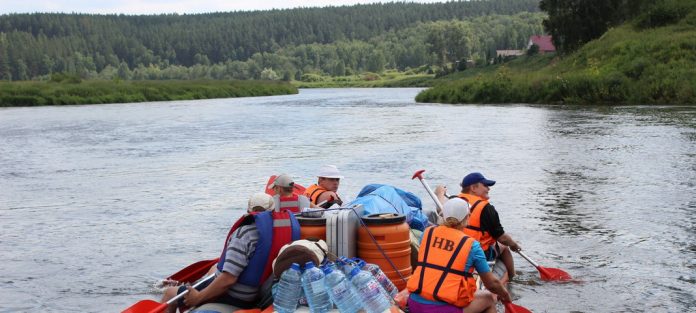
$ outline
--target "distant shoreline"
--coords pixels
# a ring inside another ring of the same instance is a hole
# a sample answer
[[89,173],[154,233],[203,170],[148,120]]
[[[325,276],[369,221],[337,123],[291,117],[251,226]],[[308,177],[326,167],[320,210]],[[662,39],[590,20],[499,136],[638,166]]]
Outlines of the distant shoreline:
[[55,105],[76,105],[162,101],[246,97],[297,94],[299,89],[289,83],[280,81],[198,80],[120,81],[102,81],[98,80],[82,81],[42,81],[0,82],[0,107],[36,106]]

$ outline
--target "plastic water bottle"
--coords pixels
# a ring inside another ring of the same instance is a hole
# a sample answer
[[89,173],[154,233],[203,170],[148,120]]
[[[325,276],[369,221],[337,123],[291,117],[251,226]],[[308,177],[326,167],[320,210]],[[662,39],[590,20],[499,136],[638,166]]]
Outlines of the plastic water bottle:
[[316,267],[315,267],[313,262],[310,261],[305,264],[305,270],[302,276],[301,281],[310,310],[313,313],[320,313],[327,312],[332,307],[324,285],[324,275],[323,271]]
[[293,263],[290,268],[283,272],[282,274],[276,290],[275,290],[273,299],[274,299],[273,305],[275,310],[280,313],[290,313],[295,311],[301,294],[301,272],[300,267],[297,263]]
[[329,296],[331,300],[336,306],[341,313],[355,313],[362,309],[361,302],[353,285],[345,276],[341,271],[335,270],[330,267],[326,267],[324,270],[325,278],[325,285]]
[[397,287],[393,283],[384,273],[377,265],[360,260],[358,265],[362,268],[360,269],[370,272],[380,284],[392,299],[395,297],[398,292]]
[[358,295],[362,302],[363,307],[367,313],[381,313],[391,308],[391,301],[385,296],[385,292],[378,282],[374,278],[371,273],[362,270],[356,267],[351,272],[350,279],[352,283],[356,288]]

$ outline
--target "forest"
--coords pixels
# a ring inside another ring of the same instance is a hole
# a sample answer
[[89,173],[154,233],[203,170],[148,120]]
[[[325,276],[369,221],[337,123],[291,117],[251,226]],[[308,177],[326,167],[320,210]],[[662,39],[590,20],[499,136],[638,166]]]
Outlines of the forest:
[[73,74],[81,79],[162,80],[214,79],[315,80],[322,76],[340,76],[388,70],[434,73],[458,61],[472,60],[482,65],[495,57],[495,49],[520,49],[526,46],[529,35],[544,33],[542,23],[546,15],[539,11],[539,0],[482,0],[424,4],[401,2],[320,8],[306,8],[245,12],[221,12],[202,14],[173,14],[137,16],[45,13],[0,15],[0,81],[48,80],[53,73]]

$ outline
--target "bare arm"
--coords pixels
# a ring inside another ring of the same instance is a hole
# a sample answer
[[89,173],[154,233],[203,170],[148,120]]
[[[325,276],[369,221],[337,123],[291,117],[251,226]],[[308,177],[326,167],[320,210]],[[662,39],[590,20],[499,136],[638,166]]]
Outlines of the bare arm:
[[329,191],[325,191],[327,192],[324,192],[318,197],[316,202],[319,204],[320,203],[324,202],[324,203],[333,201],[340,198],[338,196],[335,192]]
[[223,272],[215,278],[208,286],[199,292],[191,287],[188,287],[189,292],[184,297],[184,303],[188,306],[195,306],[209,301],[223,294],[230,287],[235,284],[237,280],[237,276],[233,276],[231,273]]
[[488,290],[496,294],[502,302],[511,302],[511,298],[508,292],[499,280],[494,276],[492,272],[486,272],[488,273],[481,274],[480,277],[483,283]]
[[[449,199],[445,196],[447,189],[447,187],[442,185],[437,185],[434,192],[437,198],[441,205],[444,205]],[[437,209],[438,213],[440,213],[440,209],[438,207]]]
[[512,250],[516,252],[522,250],[522,249],[512,238],[509,234],[505,233],[504,234],[497,238],[497,241],[507,246]]

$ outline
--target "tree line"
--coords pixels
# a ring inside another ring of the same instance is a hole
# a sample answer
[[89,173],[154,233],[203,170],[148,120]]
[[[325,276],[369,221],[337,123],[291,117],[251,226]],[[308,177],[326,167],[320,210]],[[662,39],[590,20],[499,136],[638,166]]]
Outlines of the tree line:
[[202,78],[225,79],[312,79],[313,75],[329,75],[338,76],[366,72],[378,72],[386,69],[409,70],[431,70],[459,60],[471,59],[486,60],[495,56],[495,49],[509,49],[522,48],[530,35],[541,33],[543,16],[538,9],[539,0],[485,0],[425,4],[415,3],[389,3],[336,7],[184,15],[170,14],[143,16],[34,13],[0,15],[0,80],[24,80],[44,77],[52,73],[74,73],[84,78],[161,79],[197,79]]

